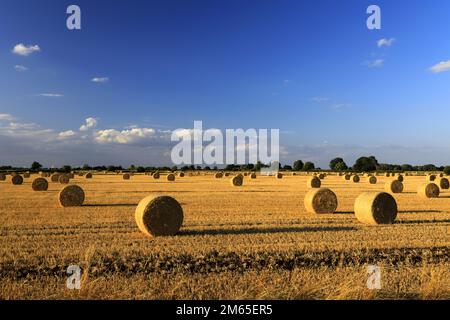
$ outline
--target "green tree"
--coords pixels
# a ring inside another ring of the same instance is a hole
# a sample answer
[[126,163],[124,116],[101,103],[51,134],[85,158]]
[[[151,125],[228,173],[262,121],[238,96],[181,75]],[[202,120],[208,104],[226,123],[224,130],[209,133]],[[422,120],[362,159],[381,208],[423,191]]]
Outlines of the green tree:
[[62,171],[66,173],[72,172],[71,171],[72,169],[70,165],[65,165],[62,167]]
[[39,162],[35,161],[32,164],[30,169],[33,171],[39,171],[43,167]]
[[371,156],[369,157],[360,157],[360,158],[356,160],[355,164],[353,166],[353,170],[358,171],[362,171],[366,172],[370,171],[374,171],[377,169],[378,163],[378,162],[375,157]]
[[303,169],[304,165],[303,161],[301,160],[296,160],[293,164],[293,170],[296,171],[301,171]]
[[306,162],[303,167],[303,170],[306,171],[314,170],[315,168],[315,167],[314,163],[310,162]]
[[329,165],[330,169],[336,171],[340,171],[335,167],[339,164],[342,163],[344,164],[339,166],[341,167],[344,167],[344,165],[346,169],[342,169],[345,170],[348,168],[345,162],[342,158],[338,157],[331,160]]
[[409,164],[404,164],[402,165],[401,166],[401,170],[404,171],[413,171],[413,166]]
[[450,175],[450,166],[445,166],[447,167],[444,167],[443,171],[446,175]]
[[339,162],[334,166],[336,167],[332,170],[339,171],[343,171],[348,170],[348,167],[345,162],[341,161],[343,162]]

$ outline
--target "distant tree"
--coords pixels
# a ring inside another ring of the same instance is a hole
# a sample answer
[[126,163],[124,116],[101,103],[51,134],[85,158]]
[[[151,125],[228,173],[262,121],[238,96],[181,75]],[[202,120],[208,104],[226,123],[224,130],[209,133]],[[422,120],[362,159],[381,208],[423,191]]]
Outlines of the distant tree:
[[72,168],[70,165],[65,165],[61,168],[62,172],[68,173],[71,172]]
[[145,171],[145,167],[141,166],[138,166],[136,169],[137,172],[140,173],[144,173]]
[[366,172],[370,171],[374,171],[377,169],[378,163],[378,162],[375,157],[371,156],[369,157],[360,157],[360,158],[356,160],[355,164],[353,166],[353,170],[356,171],[362,171]]
[[314,163],[310,162],[306,162],[303,167],[303,170],[306,171],[314,170],[315,168],[315,167]]
[[30,169],[33,171],[39,171],[43,167],[39,162],[35,161],[32,164]]
[[[338,157],[331,160],[329,165],[330,169],[335,171],[346,170],[348,168],[346,164],[342,158]],[[345,167],[345,169],[341,169],[339,170],[335,167],[339,164],[342,164],[338,167],[342,168]]]
[[450,175],[450,166],[445,166],[443,170],[443,171],[446,175]]
[[171,169],[172,173],[173,171],[177,171],[178,169],[178,167],[177,166],[173,166]]
[[206,166],[205,165],[204,170],[210,171],[212,169],[208,166]]
[[338,171],[343,171],[348,170],[348,167],[345,162],[341,161],[343,162],[339,162],[335,165],[333,170]]
[[423,166],[422,169],[424,171],[436,171],[437,169],[435,165],[431,164],[427,164]]
[[261,170],[262,167],[263,169],[264,164],[263,166],[262,162],[258,161],[257,162],[255,166],[255,168],[257,171]]
[[413,166],[409,164],[404,164],[402,165],[401,166],[401,170],[404,171],[413,171]]
[[288,165],[285,165],[283,168],[283,170],[290,171],[292,170],[292,166]]
[[301,171],[303,169],[304,165],[303,161],[301,160],[296,160],[293,164],[293,170],[296,171]]
[[82,168],[84,170],[91,170],[92,169],[90,165],[88,164],[84,164]]

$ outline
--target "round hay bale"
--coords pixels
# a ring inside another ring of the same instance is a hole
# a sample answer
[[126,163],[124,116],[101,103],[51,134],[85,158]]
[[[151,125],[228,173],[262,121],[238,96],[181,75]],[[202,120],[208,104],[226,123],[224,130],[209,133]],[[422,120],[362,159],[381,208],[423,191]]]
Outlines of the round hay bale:
[[318,175],[318,178],[321,180],[325,179],[326,175],[325,177],[325,174],[322,173]]
[[131,176],[129,173],[125,173],[124,175],[123,173],[123,177],[122,175],[123,180],[130,180]]
[[391,194],[384,192],[368,192],[364,193],[357,197],[354,206],[355,215],[358,221],[367,224],[375,225],[384,224],[393,224],[396,218],[398,210],[396,201]]
[[360,181],[360,177],[357,175],[353,175],[355,176],[352,176],[351,180],[355,183],[359,183]]
[[370,184],[377,184],[377,178],[374,176],[370,176],[369,175],[368,180]]
[[52,175],[51,175],[50,179],[52,180],[50,181],[56,183],[59,182],[59,180],[60,174],[56,173]]
[[321,188],[315,189],[309,191],[306,195],[304,200],[304,204],[307,211],[311,213],[322,214],[331,214],[335,212],[337,208],[338,204],[337,197],[334,192],[327,188]]
[[449,181],[447,178],[440,178],[439,181],[439,185],[441,189],[449,189],[450,186]]
[[391,180],[393,181],[388,181],[385,185],[385,191],[389,193],[400,193],[402,192],[404,187],[402,182],[401,182],[397,180]]
[[244,179],[243,175],[239,174],[237,175],[231,179],[231,182],[230,180],[232,186],[241,186],[243,185],[243,181]]
[[87,173],[85,176],[86,179],[92,179],[93,177],[92,173]]
[[351,177],[351,175],[349,174],[345,174],[343,177],[344,180],[346,181],[350,181]]
[[0,173],[0,181],[5,181],[6,179],[6,175],[2,173]]
[[437,198],[439,197],[440,191],[439,187],[434,183],[425,183],[427,184],[420,185],[418,188],[418,192],[419,196],[426,198]]
[[69,175],[65,174],[61,174],[59,177],[59,180],[58,180],[60,184],[68,184],[70,181]]
[[256,179],[257,177],[256,173],[251,173],[250,178],[252,179]]
[[48,189],[48,181],[44,178],[40,177],[35,179],[34,179],[32,183],[32,190],[37,191],[47,191]]
[[71,174],[67,174],[69,175],[69,179],[74,179],[75,178],[75,174],[73,173],[69,173]]
[[307,182],[307,187],[310,188],[320,188],[321,186],[321,181],[318,177],[314,176],[310,178],[309,178]]
[[435,175],[428,175],[426,178],[426,180],[431,182],[434,181],[435,181],[436,177]]
[[171,173],[167,175],[167,178],[166,176],[167,181],[171,181],[171,182],[175,181],[175,174]]
[[402,182],[404,181],[404,177],[400,174],[399,174],[396,179],[397,181]]
[[223,176],[224,175],[220,172],[218,172],[213,176],[217,179],[221,179]]
[[278,179],[282,179],[283,178],[283,174],[279,172],[276,174],[276,178]]
[[390,173],[385,173],[385,177],[390,177]]
[[46,178],[50,175],[47,174],[49,173],[44,172],[40,173],[40,176],[44,178]]
[[245,176],[248,176],[248,173],[246,172],[245,171],[243,175]]
[[85,198],[85,194],[82,188],[76,185],[71,185],[64,187],[60,192],[58,197],[60,206],[63,207],[81,206],[84,202]]
[[178,177],[183,177],[186,175],[182,172],[180,172],[179,174],[178,172]]
[[182,225],[184,216],[182,208],[178,201],[171,197],[167,196],[148,196],[140,201],[135,212],[135,220],[140,231],[146,235],[155,237],[160,236],[173,236],[178,232]]
[[13,185],[22,185],[23,183],[23,177],[19,175],[14,175],[16,176],[12,176],[11,181]]
[[30,176],[30,173],[24,173],[23,176],[23,178],[30,178],[31,174]]
[[229,177],[230,173],[228,172],[227,171],[224,175],[225,177]]
[[440,173],[439,176],[440,177],[442,178],[444,175],[443,173]]
[[156,173],[153,173],[152,177],[155,179],[159,179],[160,177],[160,173],[158,172],[154,172]]
[[13,177],[18,175],[18,173],[16,172],[12,172],[11,175]]

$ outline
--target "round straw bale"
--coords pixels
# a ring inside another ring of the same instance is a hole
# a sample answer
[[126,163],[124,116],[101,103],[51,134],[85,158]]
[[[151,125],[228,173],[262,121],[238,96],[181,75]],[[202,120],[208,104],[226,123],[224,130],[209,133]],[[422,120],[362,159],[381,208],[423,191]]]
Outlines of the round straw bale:
[[351,178],[354,183],[359,183],[360,181],[360,177],[357,175],[353,175],[355,176],[351,176],[353,177]]
[[434,181],[435,181],[436,177],[435,175],[431,174],[430,176],[429,174],[426,178],[426,180],[431,182]]
[[60,191],[59,196],[59,202],[62,207],[64,207],[81,206],[84,202],[85,198],[85,194],[82,188],[76,185],[70,185],[65,187]]
[[391,180],[393,181],[388,181],[385,185],[385,191],[391,193],[400,193],[402,192],[404,187],[402,182],[401,182],[397,180]]
[[140,201],[135,212],[135,218],[137,225],[141,232],[148,236],[173,236],[178,232],[182,225],[184,216],[182,208],[178,201],[171,197],[167,196],[148,196]]
[[44,178],[40,177],[35,179],[34,179],[32,183],[32,189],[35,191],[47,191],[48,189],[48,181]]
[[19,185],[23,184],[23,177],[19,175],[14,175],[16,176],[12,176],[11,181],[13,185]]
[[325,179],[325,174],[322,173],[318,175],[318,178],[322,180]]
[[322,214],[330,214],[335,212],[337,208],[338,204],[337,197],[334,192],[327,188],[321,188],[315,189],[309,191],[306,195],[304,200],[304,204],[307,211],[311,213]]
[[385,177],[390,177],[390,173],[386,172],[388,173],[385,173]]
[[395,200],[391,194],[383,192],[368,192],[364,193],[357,197],[354,206],[355,215],[358,221],[367,224],[375,225],[382,224],[393,224],[397,216],[397,204]]
[[130,180],[131,176],[129,173],[125,173],[124,175],[123,173],[123,177],[122,175],[123,180]]
[[219,179],[223,177],[223,174],[221,172],[217,172],[214,177],[217,179]]
[[228,172],[224,173],[225,178],[226,177],[229,177],[231,175],[229,174],[231,173]]
[[18,173],[16,172],[12,172],[11,175],[13,177],[18,175]]
[[440,191],[439,187],[434,183],[425,183],[427,184],[423,184],[418,187],[418,192],[419,196],[427,198],[435,198],[439,197]]
[[239,174],[235,176],[231,179],[231,185],[234,186],[241,186],[243,185],[243,181],[244,179],[243,175]]
[[0,181],[5,181],[6,179],[6,175],[2,173],[0,173]]
[[447,178],[440,178],[438,182],[439,182],[439,185],[441,189],[449,189],[450,186],[449,181]]
[[283,178],[283,174],[279,172],[276,174],[276,178],[278,179],[282,179]]
[[403,182],[404,181],[404,177],[400,174],[399,174],[396,179],[398,180],[396,181]]
[[254,173],[251,173],[250,178],[252,179],[256,179],[257,177],[256,173],[252,172]]
[[175,174],[171,173],[169,174],[168,174],[166,178],[168,182],[169,181],[175,181]]
[[351,175],[349,174],[345,174],[343,177],[344,180],[349,181],[351,179]]
[[48,177],[48,173],[44,172],[42,172],[41,171],[40,176],[44,178]]
[[74,173],[70,173],[69,176],[70,179],[74,179],[75,178],[75,174]]
[[62,174],[60,175],[58,180],[60,184],[68,184],[70,181],[69,175],[65,174]]
[[184,172],[179,172],[178,175],[180,177],[184,177],[185,176]]
[[85,176],[86,179],[92,179],[93,177],[92,173],[87,173]]
[[152,176],[153,176],[154,179],[159,179],[160,177],[160,173],[158,172],[154,172]]
[[374,176],[369,176],[368,179],[369,183],[372,184],[376,184],[377,182],[377,178]]
[[444,175],[445,174],[441,173],[440,172],[439,177],[443,177]]
[[51,180],[51,182],[55,182],[55,183],[59,182],[59,180],[60,174],[56,173],[55,173],[53,174],[52,174],[50,178]]
[[246,172],[245,171],[243,175],[245,176],[248,176],[248,173]]
[[24,173],[23,176],[25,178],[30,178],[31,174],[30,176],[30,173]]
[[307,187],[310,188],[320,188],[321,186],[321,181],[318,177],[312,176],[314,177],[309,178],[307,182]]

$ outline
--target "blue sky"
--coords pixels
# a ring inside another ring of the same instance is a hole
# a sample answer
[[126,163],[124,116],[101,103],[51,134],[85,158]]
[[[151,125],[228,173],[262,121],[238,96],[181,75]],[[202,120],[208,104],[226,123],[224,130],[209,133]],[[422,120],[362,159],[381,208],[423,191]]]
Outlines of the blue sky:
[[[358,156],[374,154],[381,162],[421,164],[427,163],[450,164],[450,153],[448,120],[450,115],[450,2],[446,0],[428,1],[364,1],[360,0],[276,1],[213,0],[107,1],[1,1],[0,25],[0,149],[9,151],[0,153],[0,164],[27,165],[35,159],[49,166],[90,164],[153,165],[170,164],[170,143],[166,140],[169,132],[178,128],[192,128],[194,120],[202,120],[205,128],[279,128],[281,132],[281,163],[292,163],[296,158],[314,162],[324,168],[332,157],[341,156],[351,165]],[[79,4],[82,14],[82,30],[71,31],[66,28],[66,8],[71,4]],[[371,4],[379,4],[382,14],[382,30],[368,30],[366,8]]]

